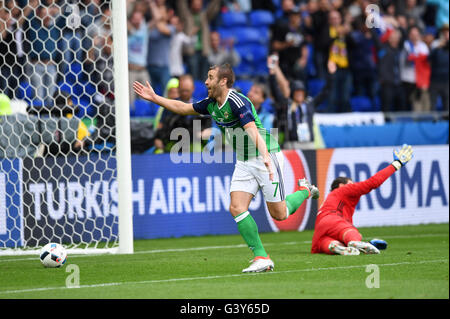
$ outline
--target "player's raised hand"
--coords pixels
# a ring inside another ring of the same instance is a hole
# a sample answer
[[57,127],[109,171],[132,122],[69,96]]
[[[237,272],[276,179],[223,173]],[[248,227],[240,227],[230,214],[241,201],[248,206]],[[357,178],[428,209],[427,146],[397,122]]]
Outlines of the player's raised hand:
[[144,99],[148,100],[152,102],[155,100],[156,96],[156,94],[151,86],[147,80],[146,82],[146,86],[137,81],[136,80],[133,84],[133,87],[136,94],[137,94]]
[[401,149],[399,150],[394,150],[393,157],[394,157],[394,161],[396,161],[400,162],[401,166],[403,166],[412,159],[413,155],[413,151],[411,145],[403,144]]

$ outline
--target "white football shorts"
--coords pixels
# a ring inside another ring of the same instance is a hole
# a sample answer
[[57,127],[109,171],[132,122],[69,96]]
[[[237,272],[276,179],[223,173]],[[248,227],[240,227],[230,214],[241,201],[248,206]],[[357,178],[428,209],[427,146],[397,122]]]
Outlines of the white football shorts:
[[270,180],[268,171],[262,160],[262,156],[255,157],[245,161],[237,161],[233,174],[230,187],[230,193],[234,191],[241,191],[253,194],[255,196],[260,188],[263,193],[266,202],[279,202],[285,200],[285,191],[283,178],[284,160],[284,156],[281,151],[276,153],[270,153],[273,176],[273,181]]

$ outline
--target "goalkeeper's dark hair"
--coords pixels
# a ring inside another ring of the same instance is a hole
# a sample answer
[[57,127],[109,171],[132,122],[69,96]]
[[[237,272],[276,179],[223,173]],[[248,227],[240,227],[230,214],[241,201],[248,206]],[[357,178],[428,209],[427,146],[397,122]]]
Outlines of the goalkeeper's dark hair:
[[213,70],[217,69],[218,71],[218,77],[219,81],[224,78],[228,79],[227,80],[227,87],[229,88],[233,87],[235,80],[235,75],[233,70],[230,64],[229,63],[225,63],[225,64],[211,66],[209,70]]
[[338,178],[334,179],[331,185],[331,191],[332,191],[337,188],[339,188],[340,183],[341,184],[345,184],[344,185],[351,181],[351,178],[345,177],[336,177]]

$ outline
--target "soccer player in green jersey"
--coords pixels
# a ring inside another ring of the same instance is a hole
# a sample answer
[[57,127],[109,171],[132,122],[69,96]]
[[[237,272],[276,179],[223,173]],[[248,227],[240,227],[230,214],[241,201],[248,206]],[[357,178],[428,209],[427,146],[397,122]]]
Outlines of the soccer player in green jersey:
[[232,144],[237,156],[237,160],[230,187],[230,212],[237,224],[238,230],[254,255],[251,265],[242,272],[259,272],[273,270],[274,264],[265,250],[259,236],[257,225],[248,210],[251,201],[258,191],[262,190],[270,215],[276,220],[284,220],[297,211],[303,201],[311,197],[315,199],[319,198],[319,190],[305,179],[298,180],[299,190],[286,197],[283,180],[283,169],[284,159],[276,139],[264,129],[250,100],[245,96],[232,89],[235,78],[233,70],[229,64],[210,67],[205,84],[208,90],[208,97],[200,102],[188,104],[181,101],[168,99],[156,94],[148,82],[144,85],[138,82],[134,82],[133,86],[136,93],[143,98],[159,105],[175,113],[186,115],[208,114],[214,119],[224,134],[228,142]]

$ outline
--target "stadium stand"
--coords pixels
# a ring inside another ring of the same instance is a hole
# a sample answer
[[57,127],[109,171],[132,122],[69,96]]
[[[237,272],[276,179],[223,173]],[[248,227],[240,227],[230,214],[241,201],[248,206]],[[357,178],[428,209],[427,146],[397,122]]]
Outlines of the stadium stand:
[[[321,1],[318,7],[316,1],[294,1],[272,0],[273,6],[247,11],[240,10],[237,1],[223,1],[219,13],[214,16],[208,16],[210,31],[217,31],[224,43],[231,39],[235,50],[239,53],[241,61],[234,69],[237,79],[235,87],[246,95],[254,82],[265,82],[268,76],[267,57],[276,51],[272,45],[274,27],[286,23],[289,18],[289,12],[301,12],[301,31],[294,31],[302,42],[301,46],[306,48],[302,61],[292,66],[293,70],[302,75],[310,96],[315,97],[324,86],[325,80],[320,75],[320,56],[323,49],[316,40],[324,35],[323,41],[329,45],[338,39],[332,34],[337,34],[334,25],[346,29],[347,34],[360,32],[366,18],[363,13],[365,8],[355,1],[341,2]],[[424,0],[418,0],[408,6],[399,2],[376,1],[383,15],[381,25],[373,32],[366,32],[367,40],[364,44],[377,67],[377,73],[381,72],[379,63],[386,53],[393,31],[399,30],[401,35],[398,48],[399,58],[396,72],[404,72],[401,61],[408,52],[407,43],[419,43],[427,48],[434,64],[430,68],[429,63],[420,64],[425,71],[415,70],[417,74],[429,74],[437,70],[447,70],[437,75],[431,74],[431,84],[420,87],[403,82],[399,84],[402,89],[396,94],[415,99],[419,95],[423,100],[411,102],[390,111],[415,111],[411,106],[423,103],[423,110],[441,112],[448,117],[448,94],[437,89],[441,81],[448,83],[448,11]],[[100,1],[100,6],[89,0],[85,0],[80,8],[81,28],[71,35],[63,23],[68,14],[64,12],[55,18],[57,28],[62,28],[58,48],[68,48],[75,43],[74,49],[82,49],[81,54],[70,51],[60,56],[58,76],[56,85],[59,91],[69,92],[78,107],[77,118],[94,117],[98,111],[98,95],[100,100],[113,98],[112,87],[105,86],[105,79],[112,76],[110,73],[100,74],[96,71],[108,65],[110,70],[112,61],[108,57],[112,39],[106,39],[106,45],[100,50],[92,50],[92,46],[110,27],[106,21],[110,13],[108,0]],[[47,106],[48,102],[38,98],[37,91],[30,82],[32,73],[19,78],[17,88],[9,91],[11,77],[17,76],[5,67],[12,57],[2,55],[0,89],[14,99],[23,100],[32,108]],[[351,87],[351,97],[349,102],[352,112],[374,112],[383,110],[381,95],[381,78],[375,78],[376,96],[371,100],[368,95],[354,90],[355,81]],[[154,118],[159,107],[138,99],[130,102],[130,116],[140,118]],[[177,24],[170,17],[177,16],[182,17],[178,1],[161,1],[158,8],[167,18],[165,23],[174,31]],[[128,18],[134,10],[140,10],[148,23],[151,19],[151,9],[146,1],[137,0],[128,2]],[[25,3],[19,1],[20,13],[30,14],[24,20],[14,19],[24,24],[13,26],[26,31],[29,23],[37,21],[25,8]],[[195,80],[194,100],[203,99],[208,93],[202,80]],[[347,59],[351,70],[354,58],[352,44],[344,40],[348,55],[340,58]],[[25,31],[24,48],[33,48],[33,42],[39,38],[28,39],[31,33]],[[419,26],[419,39],[411,39],[408,31],[415,25]],[[262,107],[272,113],[276,107],[269,96]],[[327,100],[317,107],[317,112],[328,112],[332,109]],[[6,36],[1,44],[2,52],[7,52],[11,46],[10,38]],[[170,37],[187,30],[186,21],[181,20],[181,29],[171,32]],[[328,17],[336,12],[341,21],[330,22]],[[403,121],[418,122],[417,116],[405,116]],[[204,0],[202,12],[206,12],[211,1]],[[2,12],[8,12],[11,1],[6,1]],[[382,43],[384,50],[375,50],[376,43]],[[42,1],[43,7],[51,6],[52,1]],[[185,73],[190,73],[189,64],[185,61]],[[433,113],[427,119],[439,120]],[[52,24],[44,27],[54,31]],[[417,76],[417,80],[423,82],[422,76]],[[195,41],[188,45],[201,45]],[[55,1],[61,6],[64,1]],[[187,38],[194,35],[184,34]],[[285,38],[293,36],[288,33]],[[48,14],[54,13],[49,9]],[[151,49],[152,43],[147,45]]]

